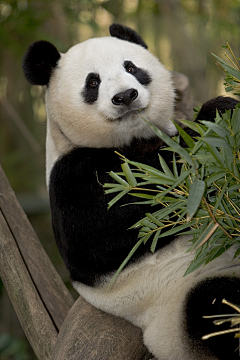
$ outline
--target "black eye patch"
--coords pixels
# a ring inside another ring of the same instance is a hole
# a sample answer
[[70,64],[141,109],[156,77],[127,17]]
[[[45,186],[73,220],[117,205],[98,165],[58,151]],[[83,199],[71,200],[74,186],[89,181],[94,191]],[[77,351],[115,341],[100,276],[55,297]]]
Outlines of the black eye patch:
[[89,73],[86,78],[85,82],[85,86],[82,92],[82,95],[84,99],[84,102],[88,104],[93,104],[96,100],[97,102],[98,96],[99,86],[101,82],[99,75],[96,73]]
[[141,68],[139,68],[134,64],[130,61],[124,61],[124,64],[123,64],[126,71],[133,75],[142,85],[147,85],[152,81],[151,77],[147,71]]

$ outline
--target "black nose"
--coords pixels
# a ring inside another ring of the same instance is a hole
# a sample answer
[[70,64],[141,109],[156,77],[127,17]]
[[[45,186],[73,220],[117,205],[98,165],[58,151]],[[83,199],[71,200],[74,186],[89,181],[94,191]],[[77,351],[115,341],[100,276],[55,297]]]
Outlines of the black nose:
[[138,96],[138,91],[135,89],[130,89],[123,92],[119,93],[115,95],[112,99],[112,103],[115,105],[128,105],[135,100]]

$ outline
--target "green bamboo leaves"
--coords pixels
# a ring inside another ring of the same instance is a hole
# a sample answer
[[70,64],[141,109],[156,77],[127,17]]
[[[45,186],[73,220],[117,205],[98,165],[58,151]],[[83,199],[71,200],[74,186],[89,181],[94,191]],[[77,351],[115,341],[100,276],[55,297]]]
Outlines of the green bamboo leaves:
[[225,73],[225,84],[224,82],[226,92],[235,91],[234,95],[240,95],[240,66],[238,62],[238,60],[235,56],[228,42],[226,46],[222,46],[222,48],[226,49],[230,53],[230,57],[226,52],[224,54],[228,59],[233,66],[231,66],[224,61],[219,57],[213,54],[212,54],[217,60],[217,64]]
[[193,139],[181,128],[176,124],[179,133],[189,147],[182,149],[177,138],[170,138],[146,120],[143,119],[151,128],[155,134],[161,138],[168,146],[167,150],[172,152],[173,156],[170,164],[164,160],[164,149],[159,151],[159,160],[160,170],[141,163],[134,162],[122,156],[122,174],[109,173],[115,182],[111,184],[104,184],[107,193],[119,192],[109,203],[109,207],[114,206],[117,201],[127,193],[135,197],[137,203],[152,205],[153,211],[131,227],[139,229],[139,240],[123,262],[116,275],[118,274],[139,246],[149,246],[151,252],[155,251],[158,241],[167,236],[176,236],[182,234],[191,234],[193,238],[189,251],[195,254],[194,260],[190,264],[185,275],[208,263],[216,258],[234,244],[238,245],[234,257],[240,256],[240,125],[240,109],[237,105],[232,114],[230,110],[223,114],[216,114],[215,122],[210,122],[203,119],[200,124],[183,120],[182,123],[199,133],[199,137]]
[[190,221],[195,214],[199,206],[201,201],[204,194],[206,185],[205,186],[205,181],[195,178],[191,184],[190,183],[189,192],[187,206],[187,221]]

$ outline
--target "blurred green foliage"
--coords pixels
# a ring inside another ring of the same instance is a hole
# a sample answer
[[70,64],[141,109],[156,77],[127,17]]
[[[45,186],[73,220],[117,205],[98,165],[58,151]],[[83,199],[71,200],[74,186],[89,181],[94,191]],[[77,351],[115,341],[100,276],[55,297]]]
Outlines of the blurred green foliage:
[[3,360],[9,360],[7,359],[16,360],[31,360],[35,359],[35,356],[29,354],[28,347],[26,341],[22,339],[18,339],[11,336],[7,334],[3,333],[4,334],[0,334],[0,359]]

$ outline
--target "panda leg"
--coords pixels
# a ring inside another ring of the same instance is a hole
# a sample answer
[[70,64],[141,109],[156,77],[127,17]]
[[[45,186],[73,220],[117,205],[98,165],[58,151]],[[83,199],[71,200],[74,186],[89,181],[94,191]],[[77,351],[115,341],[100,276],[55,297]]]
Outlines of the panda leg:
[[217,326],[213,324],[213,319],[207,319],[202,316],[207,316],[227,314],[231,314],[235,313],[234,309],[221,302],[224,298],[228,301],[238,305],[240,304],[240,279],[232,277],[218,277],[204,280],[199,283],[191,290],[187,296],[185,311],[185,331],[188,337],[188,344],[192,352],[211,354],[215,355],[217,359],[224,360],[233,359],[239,359],[239,339],[234,337],[233,333],[226,334],[213,337],[206,340],[202,340],[202,336],[231,328],[229,322]]

